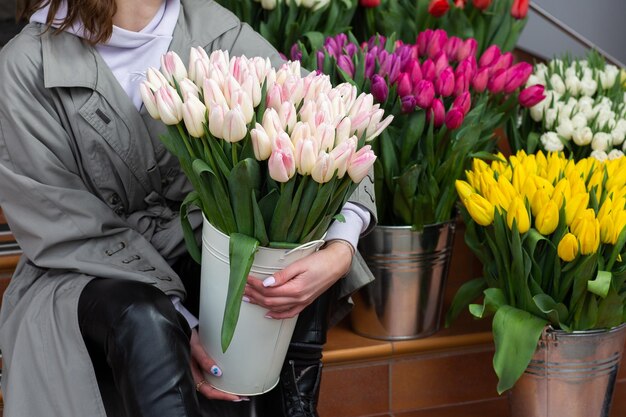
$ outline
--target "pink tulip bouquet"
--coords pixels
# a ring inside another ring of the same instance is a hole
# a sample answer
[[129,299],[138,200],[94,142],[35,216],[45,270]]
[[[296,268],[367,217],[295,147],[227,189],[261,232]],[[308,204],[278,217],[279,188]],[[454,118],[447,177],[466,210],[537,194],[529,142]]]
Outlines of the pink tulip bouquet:
[[325,36],[333,35],[349,30],[353,16],[357,7],[357,0],[216,0],[223,6],[229,9],[242,21],[248,23],[254,30],[258,32],[282,53],[287,54],[291,45],[298,41],[310,40],[314,45],[320,45]]
[[[380,156],[375,165],[379,223],[387,225],[411,225],[418,231],[425,225],[448,221],[453,217],[456,198],[454,184],[473,157],[488,156],[495,146],[494,129],[505,121],[508,114],[516,107],[518,98],[526,95],[521,89],[532,72],[532,65],[525,63],[513,64],[513,56],[509,53],[502,53],[497,46],[491,46],[478,60],[476,55],[477,41],[471,38],[464,41],[441,30],[429,30],[419,33],[416,44],[406,44],[378,37],[361,46],[344,34],[327,38],[323,49],[310,52],[299,46],[292,50],[292,58],[302,59],[306,66],[331,75],[334,82],[349,81],[364,91],[371,92],[375,101],[394,116],[393,124],[383,133],[384,139],[375,145],[375,153]],[[525,101],[524,105],[534,105],[534,101]]]
[[356,87],[346,83],[333,88],[328,77],[314,73],[302,76],[299,62],[285,63],[278,71],[271,67],[269,60],[260,58],[230,57],[227,52],[217,51],[208,56],[202,48],[193,48],[187,69],[176,53],[170,52],[163,57],[161,71],[150,69],[141,88],[143,101],[151,116],[169,126],[168,134],[162,137],[164,144],[179,160],[194,189],[182,203],[181,216],[189,251],[199,262],[200,252],[187,217],[189,205],[198,206],[211,224],[231,238],[231,271],[222,338],[223,350],[230,343],[237,320],[245,283],[257,246],[290,247],[322,238],[330,224],[377,158],[370,145],[391,121],[368,94],[357,94]]
[[411,42],[415,40],[419,32],[427,28],[444,30],[449,34],[465,39],[474,38],[477,43],[478,52],[482,53],[491,45],[496,45],[504,51],[510,51],[514,48],[527,20],[526,18],[529,7],[529,0],[384,0],[359,0],[359,5],[353,26],[357,31],[357,36],[363,40],[375,35],[396,33],[403,42]]

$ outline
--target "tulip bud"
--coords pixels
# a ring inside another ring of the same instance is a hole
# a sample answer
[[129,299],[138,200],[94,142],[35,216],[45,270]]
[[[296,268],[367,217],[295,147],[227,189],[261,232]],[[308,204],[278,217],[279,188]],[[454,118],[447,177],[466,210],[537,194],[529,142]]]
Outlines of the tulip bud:
[[444,15],[448,12],[449,8],[449,5],[448,0],[431,0],[431,1],[428,7],[428,12],[433,16],[438,18]]
[[155,91],[164,86],[170,85],[168,81],[162,73],[154,68],[150,67],[146,73],[146,77],[150,87],[154,91]]
[[348,56],[346,55],[340,55],[337,61],[337,66],[345,72],[350,78],[354,78],[355,68],[353,60]]
[[478,224],[482,226],[488,226],[492,224],[494,219],[494,206],[486,199],[482,196],[476,193],[472,193],[467,198],[463,199],[463,202],[473,220]]
[[426,53],[430,58],[434,58],[438,56],[441,51],[443,51],[445,45],[448,39],[447,32],[441,29],[436,29],[433,33],[428,45]]
[[541,210],[540,210],[535,219],[535,227],[539,233],[545,236],[549,235],[555,231],[558,225],[559,221],[559,209],[557,205],[554,201],[548,201]]
[[506,52],[500,56],[495,64],[493,64],[491,68],[491,72],[492,74],[499,70],[503,69],[504,70],[508,70],[511,66],[514,60],[512,53],[508,52]]
[[372,150],[370,145],[365,145],[353,155],[348,163],[347,172],[354,183],[358,183],[366,176],[376,160],[376,156]]
[[526,16],[528,12],[529,6],[529,0],[514,0],[511,11],[511,15],[516,19],[524,19]]
[[234,108],[227,111],[224,115],[224,120],[222,130],[222,136],[225,141],[233,143],[240,141],[246,136],[247,130],[244,114],[239,106],[235,106]]
[[278,113],[280,122],[283,130],[287,132],[291,132],[297,121],[297,113],[295,107],[291,102],[286,101],[282,103],[282,104]]
[[458,51],[461,47],[463,43],[463,40],[456,36],[452,36],[448,38],[448,39],[443,49],[446,55],[449,59],[459,61],[458,56]]
[[472,3],[474,7],[480,10],[484,10],[488,8],[491,5],[492,1],[493,0],[472,0]]
[[589,255],[596,252],[600,243],[600,225],[598,219],[584,218],[580,223],[576,233],[580,246],[580,253],[583,255]]
[[209,115],[209,122],[208,124],[209,130],[212,136],[218,139],[223,139],[224,114],[228,109],[224,107],[219,105],[214,105],[210,108]]
[[276,181],[282,183],[288,182],[295,174],[296,170],[293,152],[291,148],[287,147],[280,148],[276,148],[272,151],[268,161],[268,168],[270,177]]
[[445,121],[446,127],[450,130],[456,129],[460,127],[464,120],[464,114],[462,109],[457,108],[453,108],[446,114]]
[[332,158],[329,153],[323,151],[319,153],[315,163],[315,165],[311,173],[311,176],[315,182],[320,183],[320,184],[329,182],[333,178],[334,174],[334,162]]
[[571,233],[566,233],[563,237],[559,243],[557,249],[558,256],[565,262],[569,262],[573,261],[576,257],[578,253],[579,247],[578,241],[575,236]]
[[459,196],[461,200],[468,198],[471,194],[476,192],[472,186],[468,183],[465,181],[460,180],[456,180],[455,183],[455,187]]
[[497,62],[501,55],[501,51],[497,45],[493,45],[488,47],[482,55],[479,61],[479,67],[483,68],[484,67],[490,67]]
[[411,94],[412,90],[412,85],[408,74],[403,72],[399,76],[397,80],[397,94],[401,97],[407,96],[407,95]]
[[422,63],[421,70],[422,76],[424,80],[434,81],[436,78],[436,71],[434,62],[429,58]]
[[209,78],[205,78],[203,85],[203,90],[205,105],[208,109],[212,109],[212,103],[215,103],[220,106],[225,107],[229,107],[223,93],[217,81],[213,79]]
[[545,89],[543,85],[538,84],[526,88],[520,92],[518,100],[521,106],[528,108],[532,107],[538,104],[545,99],[544,91]]
[[272,142],[277,138],[279,132],[282,131],[282,125],[278,113],[272,108],[267,108],[264,113],[262,121],[262,125],[268,136]]
[[206,122],[206,112],[207,110],[205,106],[199,99],[199,98],[193,95],[189,95],[183,105],[182,110],[184,123],[188,133],[193,137],[199,138],[205,135],[204,126]]
[[182,119],[182,108],[183,104],[181,99],[176,90],[169,85],[159,88],[156,93],[156,105],[159,112],[160,119],[167,125],[177,125]]
[[438,77],[446,68],[450,68],[449,62],[445,52],[440,52],[437,56],[434,62],[435,62],[435,76]]
[[459,62],[464,60],[469,57],[474,57],[476,53],[478,45],[476,39],[472,38],[467,38],[463,43],[458,49],[456,58]]
[[411,95],[400,98],[402,99],[401,100],[401,112],[407,114],[413,112],[417,106],[415,97]]
[[422,80],[415,86],[415,90],[414,92],[415,96],[416,104],[423,109],[426,109],[430,107],[435,95],[435,91],[434,86],[432,82],[427,80]]
[[157,107],[155,95],[150,87],[150,82],[145,81],[140,84],[140,93],[145,107],[148,112],[153,119],[160,120],[159,112]]
[[178,82],[183,79],[187,77],[187,71],[180,57],[173,51],[169,51],[161,57],[161,71],[170,84],[173,84],[175,79]]
[[440,98],[435,98],[432,103],[430,108],[427,113],[429,120],[432,120],[432,122],[436,128],[441,127],[445,120],[445,109],[443,103]]
[[435,83],[435,90],[437,94],[443,97],[448,97],[453,93],[455,85],[455,78],[452,69],[449,67],[443,71],[437,79]]
[[333,148],[335,143],[335,136],[336,130],[329,124],[324,122],[317,126],[314,137],[318,141],[320,150],[327,152]]
[[380,103],[384,103],[387,99],[389,90],[386,82],[383,77],[376,74],[372,77],[371,88],[371,93],[376,101]]
[[507,74],[505,69],[500,69],[492,74],[488,82],[488,87],[489,91],[495,94],[499,93],[503,90],[505,83]]
[[521,86],[525,84],[529,77],[532,73],[533,68],[531,64],[525,62],[521,62],[507,69],[506,82],[505,80],[504,92],[509,94],[516,90]]
[[355,153],[357,140],[356,137],[353,137],[348,140],[342,143],[333,149],[330,153],[331,159],[332,157],[334,163],[333,170],[337,172],[337,177],[341,179],[345,174],[347,170],[348,163],[354,154]]
[[179,87],[182,96],[185,101],[188,97],[190,95],[198,98],[200,90],[199,89],[194,82],[187,78],[183,78],[179,83]]
[[475,91],[479,93],[484,92],[487,86],[489,79],[489,75],[490,67],[485,67],[478,70],[472,81],[472,85]]
[[256,123],[255,128],[250,131],[251,140],[255,157],[258,161],[263,161],[269,158],[271,151],[271,142],[266,132],[261,124]]
[[295,161],[297,172],[301,175],[309,175],[313,171],[319,150],[319,145],[313,138],[305,138],[297,142],[295,149]]
[[469,111],[471,107],[471,97],[469,92],[467,91],[456,97],[453,103],[452,108],[460,108],[463,112],[465,116]]
[[523,201],[520,197],[515,197],[510,203],[507,210],[507,225],[512,231],[513,227],[514,221],[520,234],[526,233],[530,228],[530,217]]

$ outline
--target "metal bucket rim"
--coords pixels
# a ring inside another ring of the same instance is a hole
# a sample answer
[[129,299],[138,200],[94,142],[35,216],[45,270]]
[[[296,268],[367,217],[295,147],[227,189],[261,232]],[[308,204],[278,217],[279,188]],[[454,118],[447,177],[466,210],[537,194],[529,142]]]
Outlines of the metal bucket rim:
[[[395,226],[377,224],[375,227],[386,230],[406,230],[413,231],[412,227],[411,225]],[[456,218],[450,220],[442,222],[424,225],[424,229],[429,228],[434,228],[451,225],[452,224],[456,224]],[[420,231],[414,231],[419,232]]]
[[552,334],[558,337],[576,336],[580,337],[588,335],[590,336],[599,334],[603,334],[616,333],[622,330],[626,327],[626,323],[623,323],[619,325],[608,329],[602,329],[580,330],[570,332],[560,329],[556,329],[552,326],[548,325],[545,330],[545,333]]

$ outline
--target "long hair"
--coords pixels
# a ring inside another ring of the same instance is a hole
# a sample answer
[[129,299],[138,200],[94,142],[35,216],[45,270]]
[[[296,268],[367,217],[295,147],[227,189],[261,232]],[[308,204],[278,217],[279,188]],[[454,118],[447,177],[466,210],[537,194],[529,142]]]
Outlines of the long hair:
[[[116,11],[115,0],[18,0],[18,17],[22,19],[29,19],[31,15],[39,9],[49,5],[50,7],[46,20],[46,30],[54,29],[54,33],[60,33],[78,21],[82,22],[86,33],[90,34],[88,40],[91,44],[95,44],[107,41],[111,37],[113,25],[112,19]],[[63,1],[67,2],[67,16],[60,22],[54,21],[54,17],[59,9]],[[56,27],[52,28],[53,21]]]

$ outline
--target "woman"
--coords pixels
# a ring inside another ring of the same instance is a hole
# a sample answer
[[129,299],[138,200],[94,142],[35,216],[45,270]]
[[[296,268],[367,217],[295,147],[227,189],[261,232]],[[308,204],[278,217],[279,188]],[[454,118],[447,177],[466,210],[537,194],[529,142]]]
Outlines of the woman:
[[[173,49],[186,60],[191,46],[229,50],[232,55],[267,56],[278,66],[281,58],[267,42],[214,2],[203,0],[29,0],[24,7],[32,21],[0,54],[0,204],[24,253],[3,300],[0,316],[0,345],[4,358],[2,387],[5,398],[4,416],[151,416],[246,415],[250,410],[246,399],[214,390],[204,380],[201,373],[221,373],[199,344],[194,316],[182,304],[189,286],[197,282],[196,269],[186,258],[177,209],[190,187],[176,161],[157,140],[164,127],[142,110],[138,87],[148,66],[157,66],[160,54]],[[332,225],[326,247],[275,275],[273,284],[265,287],[251,280],[246,290],[247,300],[269,308],[271,318],[301,313],[279,386],[273,394],[281,401],[258,401],[270,407],[256,413],[259,417],[314,415],[319,383],[321,348],[324,344],[328,311],[334,302],[368,280],[361,262],[353,262],[348,278],[338,281],[349,269],[358,234],[373,226],[368,209],[374,206],[368,189],[360,188],[344,210],[348,223]],[[191,221],[199,228],[198,212]]]

